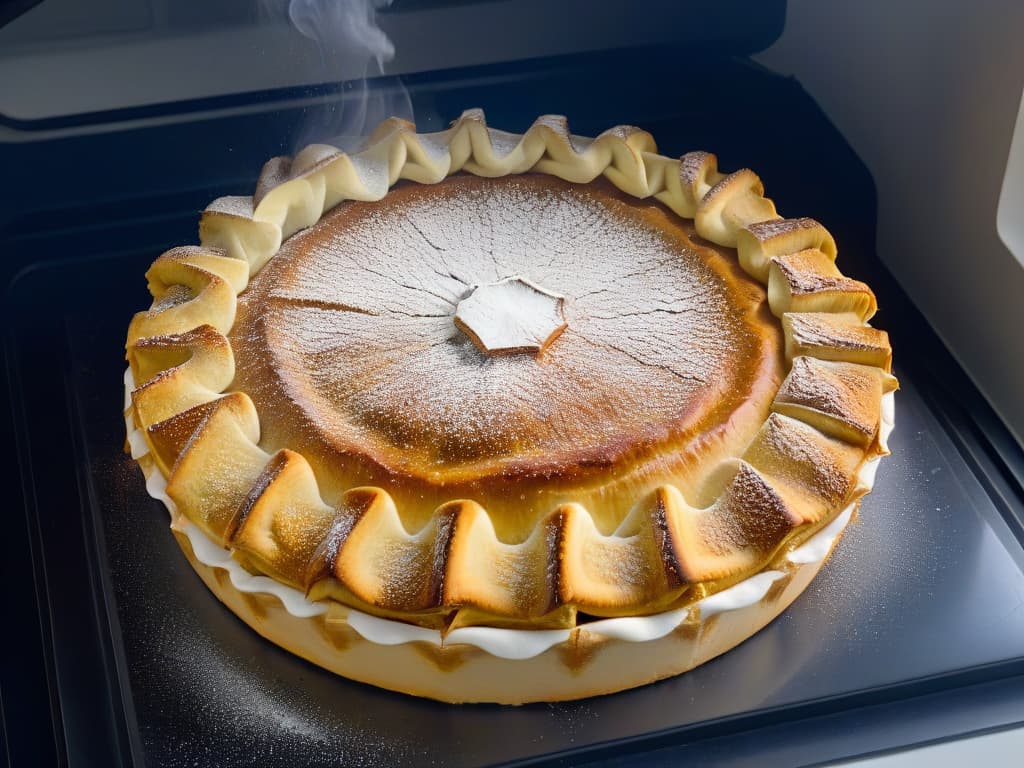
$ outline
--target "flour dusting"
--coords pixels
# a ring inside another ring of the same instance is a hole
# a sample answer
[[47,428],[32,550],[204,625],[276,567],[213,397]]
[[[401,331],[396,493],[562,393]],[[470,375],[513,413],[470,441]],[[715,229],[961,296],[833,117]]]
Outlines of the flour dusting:
[[[281,378],[279,388],[333,442],[372,451],[391,464],[419,467],[437,479],[482,463],[512,473],[522,461],[558,465],[589,460],[611,461],[643,442],[656,443],[684,430],[698,430],[718,403],[744,397],[760,348],[749,317],[764,297],[736,277],[726,257],[692,244],[682,224],[654,204],[628,201],[598,185],[577,185],[529,176],[486,180],[461,175],[432,188],[401,184],[380,203],[345,203],[311,229],[290,239],[242,296],[232,342],[244,357],[276,363],[277,371],[241,365],[241,386],[258,400],[267,376]],[[566,331],[541,355],[487,356],[452,323],[457,304],[478,286],[520,276],[565,297]]]

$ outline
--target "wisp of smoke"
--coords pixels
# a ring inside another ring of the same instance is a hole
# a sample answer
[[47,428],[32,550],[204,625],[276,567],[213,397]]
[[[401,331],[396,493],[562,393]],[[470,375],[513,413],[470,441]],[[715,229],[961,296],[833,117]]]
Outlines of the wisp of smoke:
[[285,15],[297,30],[316,45],[323,68],[323,82],[341,84],[341,96],[322,111],[315,111],[299,137],[298,146],[314,142],[330,143],[349,151],[356,149],[379,122],[391,115],[413,121],[413,111],[408,92],[397,77],[384,77],[384,64],[394,58],[394,45],[377,23],[377,10],[391,4],[392,0],[259,0],[264,16],[280,18]]

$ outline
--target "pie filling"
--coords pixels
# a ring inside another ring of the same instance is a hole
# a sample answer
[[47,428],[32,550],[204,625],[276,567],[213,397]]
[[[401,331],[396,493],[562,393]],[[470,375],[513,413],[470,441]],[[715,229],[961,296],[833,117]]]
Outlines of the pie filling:
[[540,518],[564,502],[582,503],[606,533],[615,529],[637,498],[669,480],[687,488],[688,502],[705,507],[721,492],[708,468],[742,452],[766,416],[784,373],[780,327],[769,311],[765,288],[744,273],[731,253],[703,240],[661,204],[629,197],[602,180],[584,186],[532,174],[492,179],[459,174],[432,186],[398,184],[382,201],[342,203],[309,229],[290,238],[239,297],[237,318],[228,336],[239,363],[232,388],[251,396],[261,417],[262,447],[271,451],[287,446],[309,458],[328,503],[353,486],[387,487],[410,530],[418,529],[447,499],[485,499],[501,540],[524,540]]

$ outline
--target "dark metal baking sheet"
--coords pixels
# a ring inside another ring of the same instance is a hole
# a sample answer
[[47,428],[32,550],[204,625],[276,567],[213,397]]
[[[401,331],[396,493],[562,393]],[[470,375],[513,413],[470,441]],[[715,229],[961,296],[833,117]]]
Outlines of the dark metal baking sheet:
[[[966,672],[1016,671],[1024,645],[1024,555],[976,479],[964,467],[909,376],[902,372],[892,456],[883,463],[877,487],[825,571],[790,610],[745,645],[687,675],[634,691],[577,703],[509,708],[489,706],[450,707],[377,690],[334,677],[266,643],[218,603],[189,568],[168,531],[166,511],[146,495],[139,473],[121,451],[121,337],[137,298],[136,285],[150,254],[34,269],[15,282],[15,313],[19,360],[34,381],[43,379],[41,364],[66,383],[65,397],[56,403],[38,402],[43,392],[22,391],[26,409],[52,409],[41,425],[64,412],[81,441],[77,458],[89,500],[85,511],[101,529],[125,663],[120,682],[137,724],[139,748],[147,764],[174,766],[215,760],[217,765],[249,765],[256,754],[264,765],[311,764],[486,765],[729,720],[735,721],[811,702],[875,693],[946,677],[955,685]],[[76,509],[39,510],[53,536],[78,534],[83,528]],[[28,435],[37,456],[46,456],[46,431]],[[105,286],[102,304],[90,286]],[[54,633],[76,632],[57,621]]]
[[[146,302],[141,274],[161,249],[193,238],[196,207],[217,194],[244,190],[238,169],[205,150],[201,161],[217,168],[202,188],[193,188],[167,157],[159,160],[162,195],[114,197],[118,183],[145,184],[147,177],[129,161],[200,137],[213,144],[240,133],[231,119],[24,148],[32,156],[72,159],[91,147],[97,158],[97,201],[72,188],[53,189],[72,214],[31,216],[9,229],[2,271],[26,264],[6,294],[4,331],[34,573],[44,624],[45,683],[53,699],[58,750],[74,764],[200,765],[473,765],[600,758],[611,752],[685,743],[690,754],[716,756],[716,765],[741,764],[738,745],[773,727],[789,733],[758,765],[790,765],[800,724],[965,692],[1024,673],[1024,557],[1007,503],[962,456],[935,381],[962,377],[940,353],[932,354],[904,301],[870,257],[873,232],[871,182],[850,151],[792,81],[719,65],[713,82],[688,82],[688,98],[722,119],[720,128],[692,120],[688,106],[655,103],[666,84],[633,79],[618,68],[602,81],[615,83],[615,98],[595,108],[568,87],[585,67],[562,78],[544,66],[542,82],[526,76],[432,94],[431,108],[449,117],[467,104],[483,104],[494,124],[522,128],[526,117],[568,101],[582,133],[628,118],[654,130],[669,153],[698,146],[717,148],[732,168],[749,162],[762,172],[782,210],[812,213],[830,224],[844,246],[843,267],[872,283],[882,298],[881,325],[892,331],[903,388],[897,399],[897,429],[875,490],[829,565],[793,608],[743,646],[682,677],[609,697],[560,705],[450,707],[384,692],[332,676],[264,642],[218,603],[190,570],[167,529],[166,512],[146,495],[137,471],[120,450],[122,346],[127,319]],[[786,113],[786,122],[763,117],[757,142],[747,134],[751,103]],[[269,148],[247,135],[240,147],[262,161]],[[819,177],[843,177],[842,187],[821,191],[811,182]],[[812,763],[839,754],[818,738]],[[807,157],[807,170],[788,169],[785,157]],[[281,125],[281,117],[255,120],[264,132]]]

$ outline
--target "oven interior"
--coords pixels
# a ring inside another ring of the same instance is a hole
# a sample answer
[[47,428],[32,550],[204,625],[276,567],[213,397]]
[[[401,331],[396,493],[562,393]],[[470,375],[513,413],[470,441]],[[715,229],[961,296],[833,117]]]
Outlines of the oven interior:
[[[6,178],[0,236],[5,348],[11,408],[1,414],[12,447],[4,567],[12,620],[2,664],[4,739],[11,764],[190,765],[296,765],[671,765],[686,759],[722,766],[822,763],[1015,724],[1024,709],[1024,456],[1015,440],[875,253],[877,188],[867,167],[799,81],[773,73],[748,57],[765,41],[754,34],[741,45],[647,45],[450,68],[404,76],[420,130],[437,130],[468,107],[483,107],[490,125],[521,132],[541,113],[565,113],[575,134],[592,135],[620,122],[641,125],[656,137],[663,155],[708,148],[725,169],[755,168],[782,214],[809,215],[825,222],[838,240],[843,271],[869,283],[880,298],[876,324],[890,331],[900,383],[891,457],[882,464],[877,485],[829,565],[789,611],[736,650],[678,678],[612,696],[563,704],[453,707],[401,696],[337,678],[264,642],[207,593],[168,535],[165,510],[146,494],[139,474],[122,449],[123,334],[129,317],[148,302],[142,273],[163,249],[195,241],[198,213],[213,197],[249,193],[266,158],[291,151],[311,119],[345,104],[345,88],[307,86],[32,120],[0,116],[0,151]],[[767,40],[777,33],[780,16],[759,20]]]

